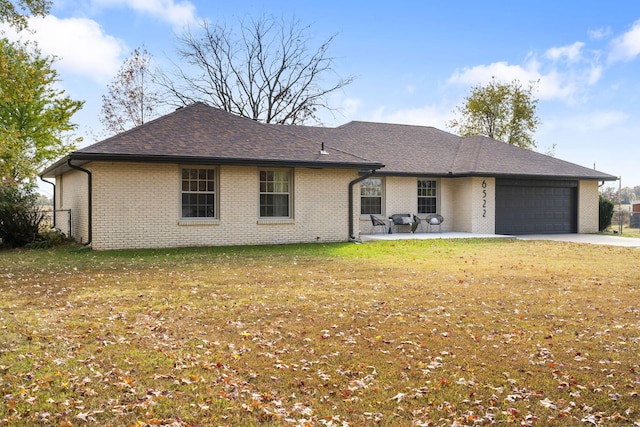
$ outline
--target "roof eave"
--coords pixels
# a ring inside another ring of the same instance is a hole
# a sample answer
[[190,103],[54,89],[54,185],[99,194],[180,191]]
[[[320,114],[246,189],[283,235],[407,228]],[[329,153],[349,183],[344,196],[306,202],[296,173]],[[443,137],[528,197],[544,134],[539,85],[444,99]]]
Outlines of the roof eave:
[[67,165],[68,159],[70,159],[70,155],[67,155],[57,161],[46,168],[39,174],[40,178],[55,178],[55,176],[61,174],[57,172],[59,171],[71,169]]
[[582,180],[605,181],[615,181],[619,179],[613,175],[603,174],[597,176],[581,175],[557,175],[524,174],[480,172],[469,171],[463,172],[416,172],[390,171],[382,170],[375,173],[379,176],[398,177],[422,177],[445,178],[486,177],[484,178],[501,178],[524,179],[539,180],[543,179],[547,180]]
[[379,169],[384,167],[383,163],[375,162],[320,161],[308,160],[290,160],[239,158],[225,158],[190,156],[139,155],[121,154],[93,153],[74,152],[58,161],[44,170],[39,176],[55,178],[56,171],[66,166],[68,160],[74,160],[84,164],[91,161],[122,162],[149,163],[163,163],[211,165],[254,166],[265,167],[292,167],[326,169]]
[[526,174],[504,173],[499,174],[479,173],[474,176],[492,176],[497,178],[528,179],[542,179],[557,180],[564,181],[562,180],[595,181],[617,181],[619,178],[609,174],[601,173],[598,175],[583,175],[579,174],[573,175],[545,174]]
[[519,179],[542,180],[580,180],[587,181],[585,180],[602,181],[613,181],[618,180],[618,178],[609,174],[601,173],[598,175],[585,175],[577,174],[573,175],[563,174],[527,174],[486,172],[459,172],[449,175],[453,177],[492,177],[496,178]]

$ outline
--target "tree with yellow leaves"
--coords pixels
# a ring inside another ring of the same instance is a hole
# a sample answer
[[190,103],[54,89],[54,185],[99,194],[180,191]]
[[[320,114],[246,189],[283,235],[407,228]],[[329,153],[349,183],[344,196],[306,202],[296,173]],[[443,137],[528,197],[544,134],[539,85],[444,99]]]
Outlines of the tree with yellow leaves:
[[454,110],[459,116],[446,124],[463,136],[482,135],[530,150],[536,149],[536,143],[533,136],[540,122],[536,114],[537,100],[534,96],[537,82],[530,82],[527,87],[523,87],[517,79],[510,83],[503,83],[493,78],[488,84],[475,86],[472,90],[470,95],[465,98],[463,105],[459,106]]
[[83,106],[83,102],[72,100],[58,85],[58,74],[52,67],[54,58],[43,56],[34,44],[14,42],[5,39],[0,39],[0,182],[20,184],[32,181],[46,164],[72,150],[81,139],[72,137],[72,133],[78,126],[71,121],[73,115]]
[[27,28],[27,19],[29,15],[40,16],[44,16],[49,12],[52,2],[49,0],[19,0],[15,1],[7,0],[0,0],[0,22],[7,22],[17,30],[20,31]]

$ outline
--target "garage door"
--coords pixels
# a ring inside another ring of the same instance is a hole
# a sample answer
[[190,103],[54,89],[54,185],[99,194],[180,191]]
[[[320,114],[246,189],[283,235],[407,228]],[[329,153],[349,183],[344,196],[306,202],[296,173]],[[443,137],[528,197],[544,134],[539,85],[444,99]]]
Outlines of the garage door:
[[532,234],[573,233],[577,232],[577,181],[506,180],[497,179],[496,184],[496,234]]

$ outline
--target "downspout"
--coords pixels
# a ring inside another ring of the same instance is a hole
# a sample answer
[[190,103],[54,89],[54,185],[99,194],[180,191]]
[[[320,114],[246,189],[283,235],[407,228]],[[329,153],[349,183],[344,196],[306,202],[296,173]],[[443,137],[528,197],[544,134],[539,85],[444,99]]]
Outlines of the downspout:
[[70,157],[67,161],[68,166],[73,169],[86,173],[88,177],[88,201],[87,205],[88,211],[88,241],[83,245],[86,247],[92,243],[92,176],[91,171],[81,167],[72,164]]
[[52,228],[56,229],[56,212],[55,214],[56,208],[56,186],[54,182],[48,181],[41,176],[40,175],[40,179],[44,182],[49,184],[53,186],[53,224]]
[[376,171],[375,169],[353,180],[349,183],[348,192],[349,201],[348,199],[349,223],[349,234],[351,240],[355,240],[356,238],[354,231],[353,214],[353,189],[354,185],[374,175]]

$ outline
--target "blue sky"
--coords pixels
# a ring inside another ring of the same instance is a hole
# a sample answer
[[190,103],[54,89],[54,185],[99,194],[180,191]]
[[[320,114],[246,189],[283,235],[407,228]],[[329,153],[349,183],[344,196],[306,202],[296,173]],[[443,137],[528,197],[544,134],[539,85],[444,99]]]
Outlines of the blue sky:
[[522,82],[538,80],[538,114],[542,122],[536,134],[538,150],[544,152],[554,145],[556,157],[622,177],[622,186],[640,186],[640,1],[607,2],[589,0],[539,1],[342,1],[326,0],[315,2],[275,0],[262,1],[174,0],[54,0],[51,17],[31,19],[32,34],[20,36],[36,39],[43,53],[57,55],[62,87],[73,97],[86,101],[85,108],[75,117],[87,145],[95,140],[91,137],[102,129],[98,119],[102,95],[124,59],[137,47],[144,46],[161,65],[175,56],[175,34],[181,33],[187,24],[196,27],[201,20],[234,24],[240,18],[268,15],[294,17],[311,26],[308,34],[317,44],[337,33],[328,53],[335,58],[334,68],[341,77],[356,76],[355,82],[330,98],[330,106],[341,109],[342,115],[325,117],[325,125],[336,126],[352,120],[375,121],[424,125],[447,130],[446,123],[472,86],[488,82],[492,76],[504,81],[518,79]]

